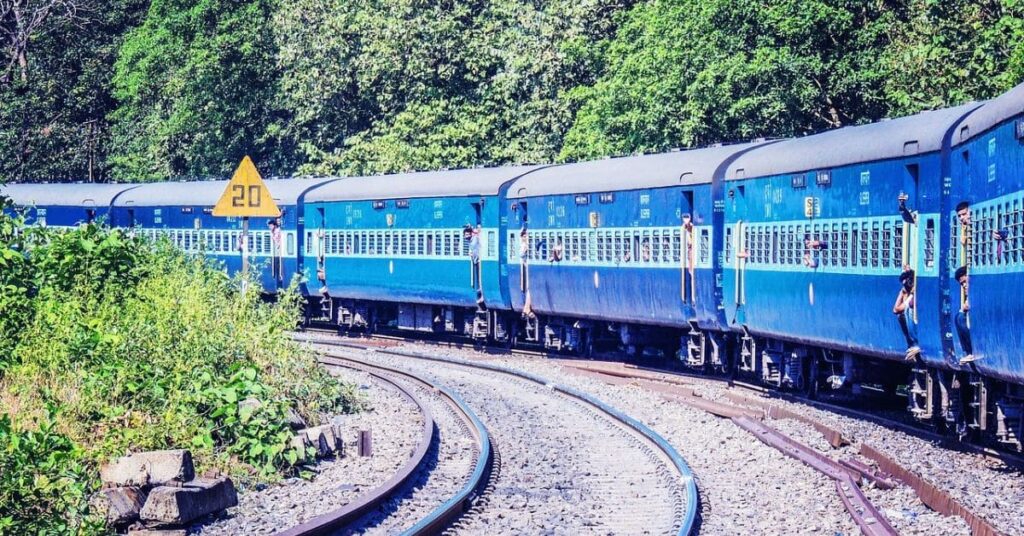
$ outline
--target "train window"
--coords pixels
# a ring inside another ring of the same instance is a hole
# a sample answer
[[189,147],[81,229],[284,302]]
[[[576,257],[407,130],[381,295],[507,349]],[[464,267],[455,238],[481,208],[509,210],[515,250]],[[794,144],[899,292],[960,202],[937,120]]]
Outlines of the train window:
[[1018,199],[1013,201],[1013,216],[1009,226],[1010,234],[1006,247],[1010,248],[1012,252],[1012,261],[1018,263],[1024,260],[1021,249],[1022,245],[1022,232],[1024,232],[1024,220],[1022,222],[1021,201]]
[[651,252],[652,258],[652,262],[656,263],[660,263],[662,258],[661,251],[661,231],[656,229],[652,231]]
[[426,235],[426,244],[425,255],[435,255],[435,243],[436,245],[434,233],[428,232]]
[[878,221],[874,221],[871,225],[870,263],[871,267],[879,267],[880,251],[880,227]]
[[839,254],[840,232],[840,223],[832,223],[832,233],[829,241],[829,245],[828,249],[830,261],[829,264],[832,266],[839,266]]
[[893,267],[898,268],[902,268],[903,258],[903,247],[904,225],[902,220],[896,220],[894,227],[893,246]]
[[581,233],[580,240],[580,261],[585,262],[589,262],[591,258],[590,246],[592,242],[593,232],[585,231]]
[[889,268],[891,265],[892,239],[892,225],[890,221],[884,221],[882,229],[882,238],[881,253],[882,257],[881,264],[882,268]]
[[676,228],[672,230],[672,260],[674,264],[679,264],[681,261],[681,250],[682,242],[680,229]]
[[[270,232],[261,232],[260,237],[262,244],[262,254],[270,254],[272,251]],[[231,244],[237,243],[237,233],[232,233],[231,238]]]
[[462,233],[458,233],[457,240],[460,245],[459,251],[461,256],[468,256],[469,252],[469,242],[463,239]]
[[649,230],[644,230],[641,235],[639,256],[638,260],[644,264],[648,264],[652,262],[652,254],[651,235]]
[[518,251],[517,237],[516,233],[509,233],[508,242],[507,258],[511,261],[517,259],[517,249]]
[[488,258],[492,258],[496,256],[497,252],[497,247],[496,232],[492,230],[487,232],[487,247],[486,249]]
[[580,236],[580,232],[572,232],[571,246],[572,254],[567,260],[577,261],[582,260],[582,254]]
[[700,263],[705,264],[710,260],[710,231],[705,228],[700,230]]
[[289,232],[286,236],[286,254],[290,256],[295,255],[296,238],[295,234]]
[[643,257],[642,239],[639,231],[634,231],[631,240],[627,236],[627,245],[630,249],[631,258],[635,263],[639,263],[643,262],[642,255]]
[[[772,233],[771,264],[779,264],[779,253],[780,247],[779,240],[780,240],[778,227],[773,225],[772,229]],[[702,237],[702,248],[703,246],[703,235]],[[703,260],[703,254],[702,256],[702,262]]]
[[724,261],[727,263],[731,262],[733,253],[733,231],[731,226],[727,226],[725,236],[725,249],[724,253],[725,257]]
[[596,248],[597,252],[597,262],[605,262],[607,259],[605,248],[605,232],[598,232],[596,235],[596,240],[597,244]]
[[[353,242],[350,248],[352,253],[358,255],[363,253],[362,247],[364,246],[365,240],[361,238],[360,233],[353,233]],[[362,237],[365,238],[365,236]]]
[[860,266],[865,267],[869,265],[869,232],[867,222],[861,225],[859,249],[860,249]]
[[925,238],[924,262],[926,268],[931,268],[935,266],[935,222],[933,218],[928,218],[926,221]]
[[[453,249],[452,246],[451,234],[447,232],[443,235],[444,244],[443,242],[443,255],[451,257]],[[517,238],[513,232],[512,236],[514,241],[518,242],[518,236]]]
[[842,223],[841,229],[837,245],[839,252],[839,265],[843,267],[849,266],[849,223]]
[[621,262],[623,259],[623,246],[621,232],[616,231],[613,236],[612,260],[617,263]]

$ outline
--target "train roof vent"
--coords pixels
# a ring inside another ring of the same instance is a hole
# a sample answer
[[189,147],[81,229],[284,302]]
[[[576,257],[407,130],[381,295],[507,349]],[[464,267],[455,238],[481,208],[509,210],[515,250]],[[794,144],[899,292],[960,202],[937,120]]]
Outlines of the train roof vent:
[[916,140],[912,140],[904,143],[904,147],[903,151],[904,155],[913,155],[918,153],[919,149],[919,142]]

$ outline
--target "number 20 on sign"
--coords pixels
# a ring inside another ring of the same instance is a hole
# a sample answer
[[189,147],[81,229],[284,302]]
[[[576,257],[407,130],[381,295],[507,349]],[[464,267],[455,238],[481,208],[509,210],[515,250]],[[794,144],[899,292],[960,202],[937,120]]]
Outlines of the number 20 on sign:
[[213,210],[213,215],[223,217],[278,217],[281,213],[251,159],[247,155],[241,162]]

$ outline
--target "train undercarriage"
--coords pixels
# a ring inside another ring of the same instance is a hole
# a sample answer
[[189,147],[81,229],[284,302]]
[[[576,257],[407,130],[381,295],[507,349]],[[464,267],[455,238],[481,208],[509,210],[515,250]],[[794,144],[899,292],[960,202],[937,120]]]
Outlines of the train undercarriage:
[[931,368],[920,362],[911,363],[808,346],[742,332],[727,333],[699,330],[695,325],[685,329],[608,322],[537,314],[525,316],[507,311],[422,304],[404,304],[325,298],[311,301],[306,313],[306,322],[330,322],[341,333],[372,333],[391,330],[408,333],[456,336],[480,345],[534,349],[557,354],[591,357],[613,351],[625,355],[628,360],[685,369],[691,372],[729,377],[809,397],[841,398],[855,406],[903,407],[914,420],[935,431],[977,443],[989,443],[1007,450],[1021,452],[1024,435],[1024,387],[973,374]]

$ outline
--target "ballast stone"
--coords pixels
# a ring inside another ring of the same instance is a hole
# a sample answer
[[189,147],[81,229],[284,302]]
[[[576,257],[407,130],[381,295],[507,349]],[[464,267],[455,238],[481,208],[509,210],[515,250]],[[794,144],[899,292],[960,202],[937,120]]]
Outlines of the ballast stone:
[[174,482],[185,482],[191,480],[195,477],[193,461],[189,450],[180,449],[144,452],[127,455],[101,468],[100,474],[104,487],[116,486],[120,487],[131,486],[138,487],[159,486]]
[[231,480],[226,477],[216,479],[197,479],[184,483],[183,487],[160,486],[152,489],[140,514],[142,520],[151,524],[172,525],[184,524],[206,515],[238,505],[237,493]]

